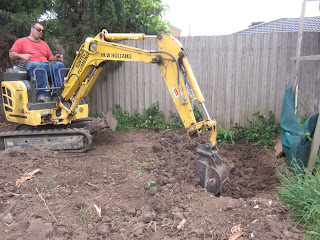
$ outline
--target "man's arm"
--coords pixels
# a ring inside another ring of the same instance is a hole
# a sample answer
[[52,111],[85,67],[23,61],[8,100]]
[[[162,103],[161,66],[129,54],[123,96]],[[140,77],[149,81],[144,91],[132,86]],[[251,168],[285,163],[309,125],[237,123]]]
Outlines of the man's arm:
[[25,60],[29,60],[32,56],[29,54],[20,54],[16,52],[12,51],[9,52],[9,57],[12,58],[14,59],[12,60],[18,60],[20,59]]
[[63,55],[56,54],[55,56],[53,55],[52,55],[47,59],[50,61],[63,61]]

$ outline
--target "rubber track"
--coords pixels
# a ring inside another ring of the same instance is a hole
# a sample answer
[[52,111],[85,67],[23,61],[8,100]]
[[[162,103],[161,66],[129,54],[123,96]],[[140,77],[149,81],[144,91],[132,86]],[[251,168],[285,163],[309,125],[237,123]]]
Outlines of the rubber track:
[[72,128],[74,129],[70,129],[40,130],[32,130],[34,131],[29,130],[25,131],[21,130],[22,131],[17,131],[1,132],[0,135],[0,148],[4,148],[4,138],[9,137],[14,137],[21,138],[25,137],[42,136],[54,135],[58,136],[60,135],[64,136],[81,135],[85,138],[84,143],[85,141],[86,145],[79,149],[71,149],[57,150],[58,152],[73,153],[79,153],[86,152],[90,147],[92,143],[92,136],[89,131],[81,128]]

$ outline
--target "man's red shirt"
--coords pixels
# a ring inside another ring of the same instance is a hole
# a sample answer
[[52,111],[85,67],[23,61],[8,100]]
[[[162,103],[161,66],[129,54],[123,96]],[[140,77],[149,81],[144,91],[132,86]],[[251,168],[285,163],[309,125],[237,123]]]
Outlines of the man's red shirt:
[[53,54],[52,53],[47,43],[42,40],[40,40],[37,42],[31,40],[27,37],[24,37],[19,39],[15,42],[10,50],[19,54],[30,54],[32,57],[26,62],[38,61],[47,62],[49,57]]

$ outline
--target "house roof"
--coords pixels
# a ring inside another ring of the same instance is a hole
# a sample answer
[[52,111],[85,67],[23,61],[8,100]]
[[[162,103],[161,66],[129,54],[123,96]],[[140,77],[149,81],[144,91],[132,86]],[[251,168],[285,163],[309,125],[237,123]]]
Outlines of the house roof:
[[[257,34],[264,33],[285,32],[298,32],[299,28],[300,18],[282,18],[270,22],[264,23],[263,23],[250,27],[249,28],[235,33],[236,34]],[[304,32],[320,32],[320,16],[315,16],[317,17],[305,17],[304,22]]]

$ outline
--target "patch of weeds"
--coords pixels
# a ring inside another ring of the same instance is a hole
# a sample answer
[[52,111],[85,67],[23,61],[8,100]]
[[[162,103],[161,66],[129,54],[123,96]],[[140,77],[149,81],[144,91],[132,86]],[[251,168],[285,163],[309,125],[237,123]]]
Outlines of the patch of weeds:
[[119,207],[114,207],[116,206],[112,207],[112,209],[117,211],[121,211],[121,208]]
[[229,143],[233,144],[235,140],[236,136],[236,135],[233,129],[229,130],[226,130],[219,127],[217,130],[217,138],[218,144],[222,145],[231,144]]
[[59,167],[58,166],[58,160],[56,159],[51,159],[50,162],[52,164],[53,168]]
[[263,115],[258,111],[253,114],[255,119],[251,120],[249,126],[241,126],[236,123],[232,129],[235,134],[235,139],[245,138],[247,143],[253,143],[254,145],[270,147],[274,146],[275,141],[276,137],[280,130],[280,124],[275,124],[275,116],[272,111],[269,112],[269,116]]
[[120,105],[116,104],[115,106],[114,104],[113,112],[112,110],[114,116],[118,122],[117,125],[116,130],[119,131],[126,131],[124,132],[133,131],[136,127],[134,122],[133,124],[132,118],[128,112],[123,110]]
[[199,108],[195,105],[194,104],[193,109],[194,115],[196,119],[197,122],[203,121],[203,116]]
[[300,116],[299,112],[297,111],[296,110],[296,115],[298,119],[298,121],[301,127],[308,119],[310,117],[308,115]]
[[315,169],[314,173],[310,173],[307,169],[301,169],[298,165],[297,160],[295,160],[291,167],[286,167],[279,173],[281,185],[277,189],[279,193],[279,198],[283,204],[290,206],[289,214],[294,217],[296,225],[300,224],[306,232],[306,234],[314,239],[320,239],[320,177],[319,170],[320,172],[319,164]]
[[155,185],[156,183],[156,182],[150,179],[150,180],[147,181],[146,185],[147,187],[142,189],[143,194],[146,194],[148,190],[146,189],[149,189]]
[[133,171],[134,174],[142,174],[143,170],[144,170],[145,166],[140,166],[139,165],[138,170]]
[[92,215],[92,210],[91,205],[85,208],[81,208],[79,220],[82,222],[86,222],[85,223],[90,219],[91,219]]
[[180,129],[184,127],[184,126],[179,116],[175,113],[171,111],[170,112],[169,118],[171,119],[171,120],[169,124],[168,123],[168,128],[173,129]]
[[114,105],[113,112],[114,117],[116,118],[118,122],[116,130],[119,131],[126,131],[124,132],[132,131],[136,129],[144,129],[156,131],[162,131],[169,128],[176,129],[182,128],[183,126],[179,116],[172,112],[170,112],[170,123],[166,123],[164,114],[159,107],[159,103],[155,103],[145,110],[143,115],[139,113],[136,109],[132,115],[131,115],[126,111],[122,109],[120,105]]
[[320,169],[320,149],[319,149],[317,157],[314,168],[316,169]]
[[156,159],[153,157],[149,158],[147,158],[146,161],[146,163],[151,163]]
[[300,132],[300,134],[306,136],[309,141],[312,142],[312,140],[310,132],[308,130],[305,132]]
[[164,113],[160,110],[159,105],[159,103],[154,103],[156,104],[152,104],[152,106],[146,109],[145,112],[146,116],[145,121],[143,124],[144,127],[151,129],[155,131],[162,131],[166,129],[167,129],[167,125],[165,121]]
[[154,186],[154,185],[156,182],[152,180],[148,180],[147,182],[147,186],[151,187]]
[[47,184],[48,186],[52,186],[56,184],[56,182],[54,178],[56,178],[54,177],[52,178],[48,178],[47,180]]

